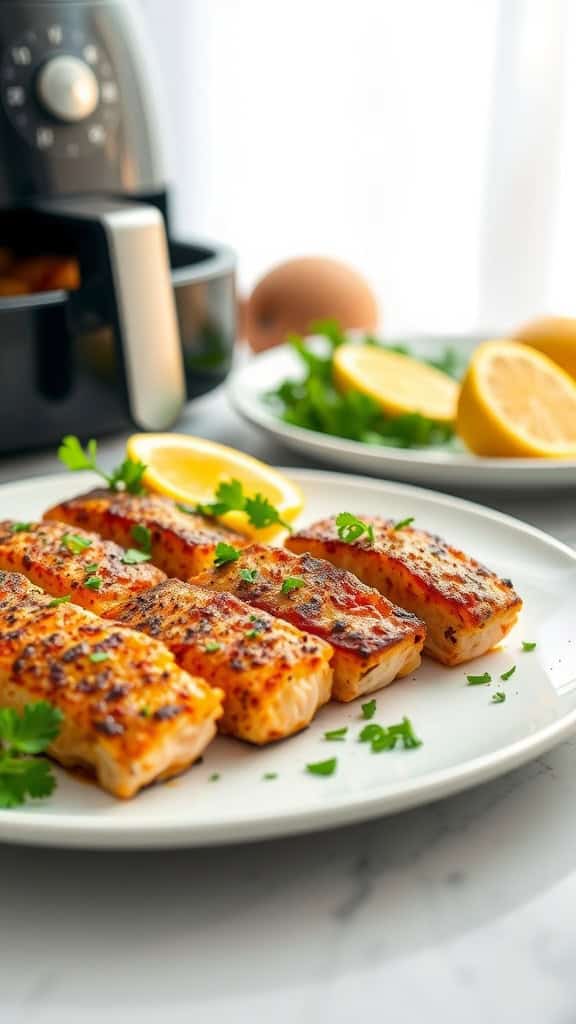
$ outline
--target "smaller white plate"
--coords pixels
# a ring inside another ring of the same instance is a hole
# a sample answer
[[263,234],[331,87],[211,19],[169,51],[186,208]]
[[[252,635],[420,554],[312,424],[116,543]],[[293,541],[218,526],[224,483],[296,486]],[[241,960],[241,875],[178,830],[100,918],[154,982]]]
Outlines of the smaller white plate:
[[[275,348],[252,359],[233,373],[228,384],[228,393],[235,409],[247,420],[295,451],[309,458],[355,472],[448,488],[482,487],[529,490],[576,487],[576,460],[557,460],[479,457],[469,453],[440,449],[403,449],[366,444],[332,436],[290,425],[279,419],[263,400],[264,395],[275,388],[286,378],[303,376],[302,364],[290,347],[286,345]],[[449,345],[468,355],[482,339],[478,337],[452,338],[417,337],[405,339],[416,355],[427,356],[437,355]]]

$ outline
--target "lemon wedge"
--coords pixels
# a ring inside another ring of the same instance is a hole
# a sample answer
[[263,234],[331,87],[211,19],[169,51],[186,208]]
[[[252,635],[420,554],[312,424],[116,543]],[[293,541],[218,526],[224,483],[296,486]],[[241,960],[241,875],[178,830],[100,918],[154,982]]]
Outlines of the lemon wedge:
[[475,351],[462,385],[457,414],[457,431],[471,450],[479,455],[492,456],[563,458],[576,456],[576,385],[570,376],[545,355],[517,342],[496,340],[483,343]]
[[[165,433],[133,434],[127,442],[127,455],[131,460],[144,462],[147,467],[143,480],[151,491],[167,496],[181,503],[193,506],[214,501],[215,491],[220,483],[234,479],[240,481],[246,497],[253,497],[258,493],[267,499],[277,510],[281,519],[291,523],[303,508],[303,497],[299,488],[285,476],[258,460],[239,451],[217,443],[189,435]],[[283,530],[277,524],[256,530],[243,511],[233,511],[222,516],[219,520],[234,529],[262,541],[270,540]]]
[[444,373],[413,358],[374,346],[346,344],[336,349],[333,360],[334,383],[342,391],[355,390],[371,396],[387,416],[394,416],[416,412],[440,423],[451,423],[455,419],[458,394],[458,384]]
[[567,317],[543,317],[526,325],[515,334],[513,339],[532,347],[546,355],[574,378],[576,378],[576,319]]

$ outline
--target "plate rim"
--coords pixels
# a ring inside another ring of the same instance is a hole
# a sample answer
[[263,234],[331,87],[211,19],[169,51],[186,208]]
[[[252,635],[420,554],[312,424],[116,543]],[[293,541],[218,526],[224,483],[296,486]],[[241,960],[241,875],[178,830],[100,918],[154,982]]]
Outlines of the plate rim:
[[[151,849],[227,845],[317,832],[382,817],[441,799],[498,777],[536,758],[576,732],[576,706],[545,727],[498,750],[476,757],[462,765],[455,765],[397,783],[389,793],[343,796],[335,804],[306,810],[292,810],[271,818],[266,810],[234,822],[206,823],[197,828],[191,820],[156,822],[153,813],[134,822],[119,822],[113,818],[99,819],[96,814],[56,814],[38,817],[30,810],[0,810],[0,841],[48,847],[67,847],[91,849]],[[290,467],[278,467],[297,481],[336,483],[401,495],[417,495],[437,505],[454,507],[516,530],[559,551],[576,565],[576,550],[543,530],[513,516],[463,498],[406,483],[387,481],[328,470]],[[0,484],[0,495],[6,490],[24,490],[38,486],[52,486],[68,476],[63,471]],[[92,474],[78,474],[78,481],[85,480]]]
[[272,434],[281,440],[296,442],[329,452],[337,451],[349,455],[351,459],[361,453],[363,457],[375,464],[402,464],[411,466],[416,470],[420,467],[436,467],[448,470],[478,471],[485,476],[493,473],[495,477],[511,473],[522,474],[527,471],[532,471],[536,477],[542,476],[546,478],[572,470],[575,474],[574,483],[576,487],[576,459],[499,458],[473,455],[472,453],[449,452],[443,449],[408,449],[374,445],[349,439],[342,438],[286,423],[267,411],[263,403],[254,402],[246,396],[241,383],[258,362],[273,362],[278,355],[290,351],[289,345],[283,344],[254,355],[246,362],[233,369],[225,385],[228,398],[235,411],[246,421]]

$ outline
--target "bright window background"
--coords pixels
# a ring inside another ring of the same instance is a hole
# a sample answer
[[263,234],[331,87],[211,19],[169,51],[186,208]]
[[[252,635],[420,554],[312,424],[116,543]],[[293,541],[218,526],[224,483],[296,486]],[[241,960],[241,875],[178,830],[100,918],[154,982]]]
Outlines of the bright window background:
[[178,230],[226,240],[238,250],[240,287],[245,291],[275,262],[298,254],[334,255],[362,269],[380,298],[384,323],[392,330],[460,331],[488,325],[500,328],[550,307],[576,313],[576,289],[572,283],[576,229],[576,93],[576,5],[562,0],[342,0],[142,0],[161,71]]

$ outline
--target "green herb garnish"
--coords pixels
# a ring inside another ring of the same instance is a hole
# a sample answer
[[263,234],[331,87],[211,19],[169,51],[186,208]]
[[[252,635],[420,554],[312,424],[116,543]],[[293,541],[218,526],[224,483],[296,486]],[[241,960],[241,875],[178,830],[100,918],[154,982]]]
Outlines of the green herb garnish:
[[337,758],[332,758],[323,761],[307,764],[306,771],[311,774],[325,776],[330,776],[334,774],[337,766]]
[[151,554],[152,540],[152,535],[150,529],[144,524],[140,523],[132,526],[131,535],[135,543],[141,551],[149,555]]
[[30,522],[13,522],[10,526],[10,530],[12,533],[29,532],[31,531],[34,524]]
[[509,680],[516,670],[516,665],[512,665],[508,670],[501,674],[500,679],[504,681]]
[[492,697],[491,703],[498,704],[503,703],[506,699],[506,695],[503,691],[499,691],[494,693]]
[[[335,350],[342,344],[350,341],[335,320],[311,323],[310,333],[320,337],[309,343],[298,335],[289,335],[287,339],[302,365],[303,375],[299,378],[288,378],[262,398],[278,417],[290,425],[369,444],[405,448],[440,447],[454,446],[455,433],[452,426],[435,422],[416,412],[393,417],[386,417],[376,401],[369,396],[353,390],[343,393],[335,386],[333,372],[333,358]],[[420,360],[456,378],[461,376],[464,369],[464,361],[455,349],[447,349],[437,358]],[[414,356],[407,345],[386,344],[367,335],[362,343]]]
[[220,517],[232,511],[244,511],[250,523],[259,530],[277,523],[286,529],[291,530],[289,524],[282,520],[278,511],[265,496],[258,493],[253,496],[245,496],[242,482],[236,479],[221,482],[215,492],[215,501],[208,503],[203,503],[190,510],[184,506],[180,506],[182,511],[213,517]]
[[30,756],[43,752],[58,735],[64,717],[60,711],[47,702],[28,703],[21,714],[9,708],[0,708],[0,808],[7,809],[22,805],[29,798],[42,798],[51,795],[57,783],[48,761]]
[[220,774],[216,772],[214,772],[209,776],[208,781],[211,782],[215,782],[220,780]]
[[89,660],[93,663],[97,664],[105,661],[109,659],[109,653],[104,651],[95,651],[89,655]]
[[341,512],[336,517],[336,525],[339,539],[346,543],[353,543],[365,534],[368,542],[373,544],[375,539],[372,525],[367,523],[348,512]]
[[213,641],[208,641],[205,646],[204,650],[208,653],[214,653],[220,650],[222,645],[220,643]]
[[327,731],[324,734],[324,739],[328,741],[339,741],[344,740],[348,731],[348,726],[336,729]]
[[405,716],[400,723],[384,727],[373,722],[362,729],[359,736],[359,741],[370,743],[373,752],[380,752],[386,750],[393,750],[398,746],[405,750],[419,748],[423,742],[415,735],[411,721]]
[[93,541],[76,534],[67,534],[62,535],[61,542],[62,546],[66,547],[72,554],[77,555],[92,546]]
[[69,434],[63,438],[58,450],[58,457],[69,470],[76,471],[91,470],[103,478],[110,489],[118,491],[123,490],[133,494],[141,494],[144,490],[142,479],[147,467],[144,463],[126,459],[109,474],[97,464],[97,442],[92,438],[83,449],[78,437]]
[[87,575],[91,575],[97,573],[99,567],[98,563],[90,563],[84,566],[84,571]]
[[267,772],[261,777],[265,781],[269,781],[276,780],[278,777],[278,773],[274,772]]
[[522,647],[523,651],[527,652],[531,652],[532,651],[536,648],[537,644],[538,643],[534,642],[522,641]]
[[64,596],[57,597],[51,600],[48,607],[55,607],[61,604],[68,603],[71,601],[71,595],[62,595]]
[[284,594],[288,594],[305,586],[306,582],[302,577],[288,576],[283,580],[281,587],[281,592]]
[[134,565],[149,562],[151,558],[150,554],[134,548],[129,548],[125,551],[121,561],[123,564],[130,565]]
[[361,705],[362,714],[364,719],[371,719],[374,715],[376,710],[377,704],[375,699],[371,699],[371,700]]
[[467,675],[466,678],[469,686],[482,685],[486,685],[491,683],[492,679],[491,675],[487,672],[482,673],[484,674],[478,675]]
[[255,583],[257,579],[259,574],[257,569],[241,569],[239,572],[239,576],[241,580],[247,583],[251,584]]
[[92,590],[97,591],[101,588],[103,581],[101,577],[97,575],[89,575],[84,582],[84,586]]
[[414,521],[414,517],[408,517],[393,524],[392,530],[399,531],[411,525]]
[[217,543],[214,559],[214,564],[216,567],[220,567],[228,563],[236,561],[240,556],[240,550],[233,546],[222,542]]

